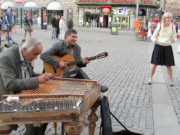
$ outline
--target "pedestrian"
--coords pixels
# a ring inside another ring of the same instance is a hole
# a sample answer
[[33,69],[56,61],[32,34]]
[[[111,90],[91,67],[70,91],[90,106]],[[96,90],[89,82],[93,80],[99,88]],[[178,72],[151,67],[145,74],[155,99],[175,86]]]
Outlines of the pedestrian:
[[60,15],[57,15],[56,24],[56,39],[60,38],[59,37],[59,27]]
[[31,32],[32,34],[33,28],[33,23],[32,19],[30,15],[30,11],[27,11],[26,14],[24,21],[24,28],[25,32],[24,37],[25,39],[26,37],[27,32],[29,32],[29,36],[32,37]]
[[64,21],[64,17],[62,15],[61,18],[59,22],[60,36],[60,41],[64,40],[65,32],[65,26],[66,28]]
[[158,25],[153,34],[151,38],[152,42],[155,43],[154,49],[152,54],[151,61],[152,65],[150,71],[150,75],[149,79],[147,83],[150,84],[152,83],[152,78],[158,64],[159,65],[166,66],[170,81],[170,86],[173,86],[172,74],[172,70],[171,66],[173,66],[175,65],[173,53],[171,45],[173,43],[177,40],[176,31],[175,27],[172,24],[173,15],[169,12],[168,12],[164,14],[162,18],[162,22]]
[[51,39],[54,40],[55,40],[56,36],[56,14],[55,14],[51,21],[52,27],[52,32]]
[[13,10],[12,14],[13,12],[13,26],[12,31],[15,35],[16,31],[16,24],[17,20],[16,22],[17,17],[15,12]]
[[74,27],[72,19],[70,17],[68,20],[67,27],[68,25],[68,29],[73,29],[73,25]]
[[[12,28],[13,24],[13,15],[11,11],[11,7],[9,6],[6,13],[5,14],[6,23],[7,27],[7,32],[8,30],[7,34],[9,34],[9,40],[12,40],[11,35]],[[7,37],[6,38],[7,40]]]

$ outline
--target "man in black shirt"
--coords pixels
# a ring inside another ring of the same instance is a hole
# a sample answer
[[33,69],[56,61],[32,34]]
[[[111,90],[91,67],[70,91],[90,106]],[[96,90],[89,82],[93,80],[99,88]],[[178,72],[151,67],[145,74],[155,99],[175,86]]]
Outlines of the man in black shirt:
[[52,27],[53,28],[52,31],[51,39],[54,40],[56,37],[56,14],[55,14],[51,21]]

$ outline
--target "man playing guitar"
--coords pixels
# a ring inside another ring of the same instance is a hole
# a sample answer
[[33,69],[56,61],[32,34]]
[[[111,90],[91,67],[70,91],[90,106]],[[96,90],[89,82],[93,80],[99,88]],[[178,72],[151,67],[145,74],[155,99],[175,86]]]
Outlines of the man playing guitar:
[[[77,39],[77,31],[73,29],[68,29],[65,35],[65,40],[58,42],[53,44],[51,48],[47,50],[40,55],[40,58],[47,63],[51,65],[55,68],[59,66],[61,69],[65,69],[68,63],[69,62],[61,61],[52,57],[52,55],[60,56],[64,56],[65,54],[69,54],[73,55],[75,60],[80,60],[81,58],[81,47],[76,43]],[[63,73],[62,77],[71,78],[86,79],[90,79],[88,76],[80,67],[86,67],[86,63],[87,64],[90,62],[86,59],[82,59],[82,61],[81,63],[76,65],[73,69],[74,70],[66,71]],[[108,87],[103,85],[101,85],[101,92],[106,92],[108,89]]]

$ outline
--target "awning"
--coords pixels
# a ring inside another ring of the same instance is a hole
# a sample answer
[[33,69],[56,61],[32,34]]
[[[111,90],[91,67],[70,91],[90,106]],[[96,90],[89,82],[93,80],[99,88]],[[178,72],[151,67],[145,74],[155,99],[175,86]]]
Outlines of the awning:
[[61,3],[57,2],[52,2],[48,4],[47,9],[48,10],[64,10],[63,5],[62,7]]
[[10,5],[10,7],[15,6],[14,3],[10,2],[5,2],[1,5],[1,9],[7,9]]
[[23,6],[26,7],[38,7],[38,5],[34,2],[28,2]]

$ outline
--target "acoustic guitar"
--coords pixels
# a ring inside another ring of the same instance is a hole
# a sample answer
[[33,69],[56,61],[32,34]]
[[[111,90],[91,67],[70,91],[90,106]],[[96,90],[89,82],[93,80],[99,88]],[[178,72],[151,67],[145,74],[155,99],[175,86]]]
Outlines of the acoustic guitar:
[[[65,69],[64,67],[63,69],[58,66],[56,68],[46,62],[44,62],[44,68],[45,72],[52,73],[53,76],[61,76],[66,70],[70,70],[71,69],[78,64],[82,63],[82,60],[75,60],[73,56],[74,55],[69,54],[65,54],[65,55],[61,57],[54,55],[52,55],[52,57],[60,61],[68,62]],[[108,53],[106,52],[102,52],[104,53],[101,53],[95,56],[91,57],[86,57],[85,59],[89,61],[93,60],[98,59],[104,58],[108,56]]]

